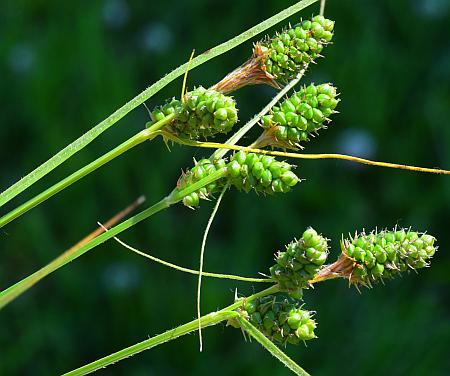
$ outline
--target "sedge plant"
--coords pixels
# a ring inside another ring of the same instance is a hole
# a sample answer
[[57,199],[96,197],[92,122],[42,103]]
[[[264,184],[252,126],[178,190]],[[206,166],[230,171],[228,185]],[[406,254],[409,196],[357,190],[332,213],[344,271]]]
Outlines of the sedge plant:
[[[115,148],[0,218],[1,228],[108,162],[143,142],[160,138],[168,144],[175,143],[185,146],[216,149],[212,155],[200,159],[182,173],[171,192],[163,199],[134,216],[112,227],[107,226],[95,236],[75,246],[38,271],[0,292],[0,310],[43,278],[104,242],[113,238],[132,251],[173,268],[199,276],[197,296],[197,319],[75,370],[67,374],[86,374],[193,331],[223,322],[240,329],[246,337],[256,340],[294,373],[304,376],[308,373],[280,350],[283,346],[300,344],[315,339],[318,320],[304,301],[304,291],[316,283],[342,277],[357,288],[369,287],[402,273],[427,267],[437,248],[433,236],[408,229],[398,229],[358,233],[341,241],[341,256],[334,263],[326,264],[329,253],[328,239],[310,227],[275,256],[275,262],[264,279],[203,272],[203,259],[207,235],[227,189],[237,189],[246,193],[252,191],[260,195],[287,194],[302,182],[301,172],[285,158],[315,159],[334,158],[378,166],[433,173],[450,174],[447,170],[373,161],[353,156],[337,154],[307,154],[298,152],[330,125],[338,109],[341,96],[337,87],[331,83],[307,84],[291,93],[311,64],[320,60],[333,40],[335,23],[323,15],[324,5],[322,1],[321,14],[302,20],[256,42],[248,60],[210,88],[199,85],[190,90],[183,88],[180,99],[174,97],[150,111],[150,119],[143,130]],[[207,227],[201,249],[199,270],[188,269],[146,254],[120,241],[115,236],[178,202],[190,208],[198,208],[203,200],[212,200],[219,197]],[[76,141],[1,194],[0,206],[4,205],[91,142],[103,132],[174,79],[189,70],[230,49],[312,4],[315,0],[303,0],[229,41],[198,56],[157,82]],[[202,316],[200,306],[201,276],[233,279],[257,283],[270,283],[271,287],[246,297],[236,296],[236,301],[224,309]],[[239,105],[230,94],[244,86],[266,84],[280,91],[257,115],[238,130],[224,143],[209,141],[217,135],[232,133],[237,127]],[[247,146],[237,144],[248,131],[258,123],[262,129],[261,135]]]

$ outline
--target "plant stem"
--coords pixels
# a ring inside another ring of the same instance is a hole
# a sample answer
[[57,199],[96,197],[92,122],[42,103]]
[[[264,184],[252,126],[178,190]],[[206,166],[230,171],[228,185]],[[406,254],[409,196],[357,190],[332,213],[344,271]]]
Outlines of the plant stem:
[[319,0],[304,0],[298,2],[237,36],[213,48],[206,51],[195,58],[189,63],[185,63],[166,75],[113,113],[82,136],[67,146],[20,180],[4,191],[0,196],[0,207],[8,202],[54,169],[90,143],[127,114],[150,98],[175,79],[184,74],[189,64],[191,69],[197,67],[211,59],[216,57],[234,48],[244,42],[252,38],[310,5]]
[[[90,373],[146,350],[194,331],[198,329],[198,318],[176,328],[126,348],[65,374],[65,376],[84,375]],[[278,292],[278,287],[276,285],[245,298],[240,298],[234,303],[216,312],[213,312],[204,316],[200,320],[203,328],[217,324],[223,321],[238,317],[240,315],[234,310],[242,305],[244,301],[249,301]]]
[[255,327],[245,318],[240,315],[237,318],[240,325],[250,336],[254,338],[268,351],[288,368],[292,371],[297,375],[302,376],[309,376],[309,374],[290,358],[278,347],[260,331]]
[[[117,242],[126,248],[139,255],[166,266],[179,271],[194,275],[198,275],[200,274],[199,270],[190,269],[166,261],[158,258],[149,254],[143,252],[131,246],[123,241],[117,237],[113,237]],[[203,271],[201,276],[222,279],[227,279],[241,281],[245,282],[268,283],[275,283],[274,279],[268,278],[260,278],[244,277],[236,275],[224,274],[219,273],[215,273]]]
[[18,207],[0,218],[0,228],[4,226],[28,211],[69,186],[122,154],[145,141],[154,137],[156,131],[160,130],[163,126],[169,123],[176,115],[171,114],[151,126],[147,129],[141,131],[112,150],[80,169],[70,175],[39,194]]
[[[185,324],[141,342],[116,352],[65,374],[65,376],[85,375],[100,369],[141,352],[172,340],[194,331],[198,328],[198,320],[196,319]],[[217,312],[213,312],[202,317],[200,321],[202,328],[214,325],[226,320],[239,316],[238,312],[230,311],[221,311]]]
[[318,13],[322,16],[324,16],[325,7],[326,3],[326,0],[321,0],[320,5],[320,13]]
[[235,150],[243,150],[247,152],[292,158],[299,159],[337,159],[375,166],[382,167],[407,170],[428,173],[450,175],[450,170],[421,167],[409,165],[398,164],[387,162],[375,161],[353,156],[333,153],[315,154],[297,153],[267,150],[230,144],[225,144],[213,142],[202,142],[179,139],[173,136],[167,134],[163,134],[168,138],[185,145],[196,147],[208,148],[224,150],[224,149]]
[[227,174],[227,169],[224,167],[180,191],[175,190],[168,196],[152,206],[114,227],[108,231],[98,236],[74,251],[69,253],[65,252],[53,261],[36,272],[23,279],[0,293],[0,309],[43,278],[97,246],[138,223],[180,201],[187,195],[221,178]]
[[[234,145],[267,113],[269,112],[271,108],[281,100],[285,94],[291,90],[300,80],[304,74],[306,69],[306,68],[299,72],[296,78],[291,81],[280,91],[277,94],[264,108],[240,129],[231,137],[225,143],[229,145]],[[224,148],[216,150],[212,155],[210,159],[219,159],[224,157],[228,151],[228,149]]]
[[144,203],[146,199],[145,196],[139,196],[135,201],[112,217],[105,223],[103,227],[99,227],[82,239],[68,250],[65,252],[70,252],[74,251],[90,241],[104,232],[107,231],[107,228],[111,227],[120,222],[124,218],[138,207]]
[[197,310],[199,339],[199,351],[202,352],[203,345],[201,327],[201,291],[202,279],[204,260],[204,253],[206,245],[207,238],[212,224],[226,190],[229,188],[228,182],[223,188],[216,202],[210,217],[207,223],[204,233],[201,246],[200,255],[199,269],[197,289]]

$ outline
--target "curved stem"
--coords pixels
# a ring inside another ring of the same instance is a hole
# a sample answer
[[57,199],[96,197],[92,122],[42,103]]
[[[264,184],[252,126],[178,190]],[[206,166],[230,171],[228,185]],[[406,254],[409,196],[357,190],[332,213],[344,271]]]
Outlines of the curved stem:
[[409,165],[398,164],[387,162],[375,161],[353,156],[335,153],[317,154],[296,153],[266,150],[256,148],[211,142],[203,142],[180,139],[174,136],[163,133],[165,137],[169,138],[176,142],[186,145],[197,147],[218,149],[217,148],[233,150],[242,150],[255,153],[299,159],[340,159],[374,166],[408,170],[420,172],[450,175],[450,170],[432,168],[420,167]]
[[201,290],[203,269],[204,259],[204,252],[205,250],[207,237],[212,224],[226,190],[229,188],[229,184],[226,184],[223,188],[215,204],[214,208],[208,221],[205,230],[202,241],[200,253],[199,272],[198,276],[197,293],[197,315],[198,319],[199,347],[199,351],[202,352],[203,345],[201,327]]
[[184,74],[189,64],[192,69],[230,50],[261,33],[278,23],[319,0],[302,0],[235,37],[213,48],[206,51],[195,58],[189,63],[185,63],[166,75],[113,113],[82,136],[66,147],[0,194],[0,207],[8,202],[54,169],[90,143],[105,131],[134,109],[143,103],[175,79]]
[[53,272],[109,239],[151,216],[182,200],[183,197],[225,176],[227,172],[227,168],[222,168],[182,190],[176,190],[168,196],[157,203],[109,230],[109,231],[98,236],[71,253],[64,253],[47,265],[36,272],[16,283],[0,293],[0,309],[37,282]]
[[[139,255],[166,266],[179,271],[194,275],[198,275],[201,273],[197,270],[191,269],[180,266],[166,261],[158,258],[147,253],[145,253],[131,246],[123,241],[117,237],[113,237],[117,242],[126,248]],[[260,278],[244,277],[235,275],[216,273],[202,271],[202,276],[215,278],[222,279],[227,279],[241,281],[245,282],[266,283],[275,283],[274,279],[268,278]]]
[[112,150],[80,169],[70,175],[21,205],[0,218],[0,228],[4,226],[28,211],[79,180],[129,150],[147,140],[152,138],[156,134],[155,132],[159,130],[173,119],[175,115],[172,114],[154,124],[150,127],[140,132],[124,142]]

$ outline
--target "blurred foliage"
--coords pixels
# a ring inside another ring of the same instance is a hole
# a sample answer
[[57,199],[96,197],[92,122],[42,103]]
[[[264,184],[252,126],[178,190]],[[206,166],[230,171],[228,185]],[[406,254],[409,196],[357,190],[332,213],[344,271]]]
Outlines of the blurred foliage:
[[[300,162],[297,172],[306,179],[291,194],[265,197],[231,191],[226,195],[207,246],[205,270],[248,275],[269,270],[274,252],[311,225],[333,240],[332,258],[338,254],[340,234],[378,227],[409,226],[435,234],[441,247],[430,268],[360,294],[342,281],[325,283],[306,293],[307,308],[317,310],[318,338],[307,346],[289,347],[288,353],[314,375],[354,374],[367,375],[450,375],[449,343],[450,339],[450,233],[450,178],[325,160]],[[217,1],[149,1],[137,0],[73,1],[5,0],[0,13],[0,98],[2,102],[0,188],[6,188],[173,68],[186,61],[193,47],[199,53],[258,23],[291,3],[287,1],[230,1],[219,6]],[[309,70],[304,83],[332,81],[341,91],[340,111],[330,128],[307,146],[307,152],[344,152],[386,161],[450,168],[450,56],[449,41],[450,5],[447,0],[410,0],[386,1],[328,0],[326,16],[337,21],[335,39],[323,59]],[[0,312],[0,375],[49,375],[67,371],[194,318],[196,279],[148,262],[110,241],[60,270]],[[174,146],[169,154],[162,141],[141,145],[1,230],[0,286],[1,290],[42,266],[123,207],[143,193],[151,204],[173,189],[182,168],[190,165],[193,153],[198,159],[210,151]],[[245,343],[240,331],[221,326],[204,330],[204,352],[199,354],[197,335],[187,336],[136,356],[107,369],[103,374],[159,375],[211,374],[220,375],[260,374],[285,375],[289,372],[256,343]],[[204,202],[198,211],[176,206],[122,234],[122,239],[157,256],[190,267],[197,267],[201,236],[213,204]],[[9,210],[143,128],[149,116],[142,106],[76,156],[4,208]],[[249,57],[253,40],[189,73],[189,85],[211,85]],[[244,295],[262,287],[207,279],[203,286],[203,313],[232,303],[235,288]],[[248,87],[236,93],[242,124],[275,95],[268,87]],[[181,80],[175,81],[147,103],[151,107],[181,92]],[[303,12],[304,18],[319,10],[317,4]],[[257,130],[244,141],[249,142],[261,131]]]

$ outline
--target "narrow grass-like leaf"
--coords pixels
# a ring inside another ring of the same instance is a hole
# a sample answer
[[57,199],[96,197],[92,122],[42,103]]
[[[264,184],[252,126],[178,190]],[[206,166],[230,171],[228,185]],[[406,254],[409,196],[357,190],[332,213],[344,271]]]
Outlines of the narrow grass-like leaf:
[[128,102],[90,130],[17,182],[3,192],[0,196],[0,207],[8,202],[57,167],[76,153],[85,147],[105,131],[134,109],[146,101],[171,82],[185,73],[189,63],[191,69],[197,67],[211,59],[216,57],[236,47],[296,13],[319,0],[302,0],[235,37],[213,48],[206,51],[192,60],[191,62],[183,64],[165,76]]
[[212,174],[180,191],[174,191],[168,196],[152,206],[114,227],[107,232],[100,235],[73,252],[66,252],[61,255],[50,263],[36,272],[13,285],[0,293],[0,309],[17,297],[40,280],[56,270],[84,254],[98,245],[112,238],[116,235],[122,232],[147,218],[161,211],[182,200],[184,196],[189,194],[221,178],[226,175],[228,169],[224,168],[216,171]]

